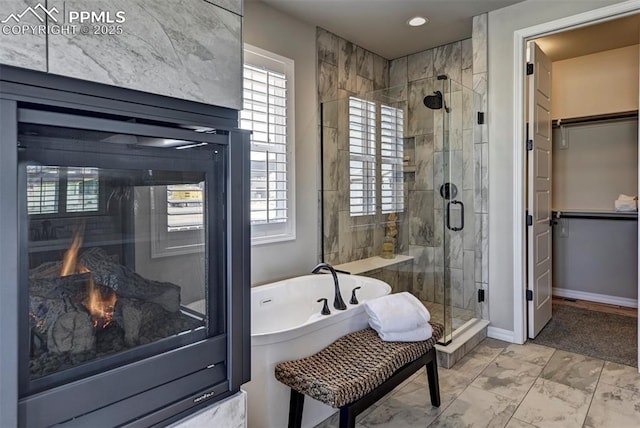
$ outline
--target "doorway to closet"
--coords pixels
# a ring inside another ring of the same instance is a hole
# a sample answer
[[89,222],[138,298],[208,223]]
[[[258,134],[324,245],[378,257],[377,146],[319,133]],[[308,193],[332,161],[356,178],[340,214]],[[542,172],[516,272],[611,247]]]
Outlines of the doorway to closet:
[[638,171],[638,116],[639,44],[640,15],[634,15],[533,39],[528,45],[527,88],[527,246],[527,335],[533,342],[637,367],[638,248],[637,215]]

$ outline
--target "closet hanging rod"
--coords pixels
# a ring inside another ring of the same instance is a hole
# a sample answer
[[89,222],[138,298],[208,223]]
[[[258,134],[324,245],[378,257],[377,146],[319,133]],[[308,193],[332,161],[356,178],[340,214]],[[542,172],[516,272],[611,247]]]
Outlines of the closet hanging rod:
[[565,218],[580,219],[589,219],[612,220],[630,220],[637,221],[638,217],[638,212],[613,212],[591,211],[553,211],[552,214],[553,219],[561,219]]
[[556,119],[552,121],[552,127],[556,128],[562,125],[567,125],[582,124],[592,122],[604,121],[611,120],[616,120],[632,118],[638,118],[638,110],[631,110],[631,111],[615,113],[597,115],[562,119]]

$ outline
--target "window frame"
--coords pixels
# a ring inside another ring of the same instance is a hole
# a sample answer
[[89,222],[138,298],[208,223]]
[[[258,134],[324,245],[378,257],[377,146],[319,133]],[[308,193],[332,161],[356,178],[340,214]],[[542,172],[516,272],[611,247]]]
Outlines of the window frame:
[[[243,89],[244,87],[244,65],[248,64],[254,67],[259,67],[282,73],[286,76],[286,147],[285,151],[286,159],[286,184],[287,218],[286,222],[274,223],[251,224],[251,246],[296,240],[295,167],[295,84],[294,79],[295,65],[293,60],[246,43],[243,49],[244,56],[243,65]],[[241,117],[239,112],[239,123]]]

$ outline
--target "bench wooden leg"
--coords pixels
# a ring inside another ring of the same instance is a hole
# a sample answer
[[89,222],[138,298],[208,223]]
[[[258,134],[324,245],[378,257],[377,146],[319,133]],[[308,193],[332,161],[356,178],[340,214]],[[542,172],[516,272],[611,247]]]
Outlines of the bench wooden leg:
[[356,414],[350,406],[346,406],[341,408],[340,409],[340,417],[339,428],[355,428]]
[[305,395],[291,388],[291,393],[289,413],[289,417],[288,428],[301,428],[302,424],[302,418],[304,401]]
[[433,354],[431,360],[426,364],[426,368],[429,388],[432,406],[439,407],[441,403],[440,398],[439,383],[437,367],[437,358],[435,348],[432,348],[430,352]]

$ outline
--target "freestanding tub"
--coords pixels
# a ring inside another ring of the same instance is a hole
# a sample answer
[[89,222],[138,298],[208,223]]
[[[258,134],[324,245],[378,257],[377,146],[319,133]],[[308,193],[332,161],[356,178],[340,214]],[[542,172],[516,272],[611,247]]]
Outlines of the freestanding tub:
[[[368,318],[362,306],[348,304],[353,288],[360,286],[356,296],[360,302],[391,293],[391,286],[379,280],[355,275],[338,275],[342,297],[347,305],[347,310],[340,311],[333,308],[334,288],[332,274],[319,274],[293,278],[253,288],[251,292],[251,329],[251,381],[242,387],[248,394],[248,428],[278,428],[287,426],[289,407],[290,389],[276,380],[274,374],[275,365],[280,362],[302,358],[316,353],[343,335],[365,328],[368,324]],[[306,396],[303,414],[303,427],[313,427],[337,410]],[[331,315],[321,315],[322,304],[316,301],[321,298],[328,298]]]

